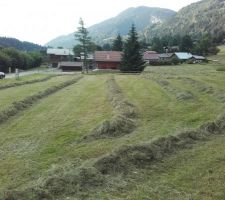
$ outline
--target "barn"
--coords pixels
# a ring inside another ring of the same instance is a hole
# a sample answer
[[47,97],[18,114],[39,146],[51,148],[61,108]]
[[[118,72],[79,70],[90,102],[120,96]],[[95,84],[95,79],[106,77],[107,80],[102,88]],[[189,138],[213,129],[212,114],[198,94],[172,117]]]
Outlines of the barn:
[[61,71],[82,71],[83,67],[83,62],[67,62],[63,61],[65,62],[59,62],[59,66],[57,66],[61,69],[63,70]]
[[98,69],[119,69],[121,62],[122,56],[122,52],[120,51],[95,51],[94,55],[95,67]]

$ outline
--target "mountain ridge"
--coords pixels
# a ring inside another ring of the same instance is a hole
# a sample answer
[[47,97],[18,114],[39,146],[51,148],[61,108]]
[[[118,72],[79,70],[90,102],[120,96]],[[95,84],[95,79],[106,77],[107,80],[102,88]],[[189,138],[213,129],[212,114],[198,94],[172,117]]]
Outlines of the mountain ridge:
[[[88,28],[89,33],[92,38],[96,43],[100,43],[104,40],[109,40],[113,37],[114,38],[119,32],[123,36],[127,34],[133,22],[135,24],[138,32],[143,31],[146,26],[154,24],[163,22],[176,13],[176,12],[169,9],[160,8],[143,6],[133,7],[127,9],[120,13],[116,16],[105,20],[92,26]],[[64,36],[60,36],[52,40],[45,45],[50,46],[56,47],[61,46],[68,48],[72,48],[75,44],[74,32]]]

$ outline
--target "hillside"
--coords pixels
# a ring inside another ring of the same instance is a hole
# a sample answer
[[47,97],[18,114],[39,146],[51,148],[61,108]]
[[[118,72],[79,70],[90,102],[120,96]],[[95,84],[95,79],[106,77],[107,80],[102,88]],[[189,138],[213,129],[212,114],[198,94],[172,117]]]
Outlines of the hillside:
[[0,37],[0,46],[7,47],[13,47],[19,50],[26,51],[39,51],[44,49],[45,48],[40,45],[29,42],[23,41],[17,40],[19,39],[4,37]]
[[160,25],[153,27],[149,27],[146,31],[149,37],[157,36],[161,36],[167,34],[182,34],[182,35],[186,34],[190,34],[196,36],[203,34],[209,33],[215,36],[220,34],[225,31],[225,0],[203,0],[196,3],[194,3],[180,10],[176,15],[171,18],[166,22]]
[[[133,22],[135,24],[138,32],[142,32],[147,26],[151,26],[152,24],[161,23],[163,22],[175,14],[175,12],[171,10],[167,9],[157,8],[153,8],[143,6],[135,8],[130,8],[124,11],[117,16],[113,18],[104,21],[98,24],[92,26],[88,29],[93,40],[98,43],[102,43],[102,42],[116,36],[119,32],[122,35],[126,35],[129,31],[129,30]],[[65,36],[61,36],[51,41],[46,44],[48,46],[52,46],[56,47],[61,46],[69,48],[73,47],[75,42],[74,33]]]

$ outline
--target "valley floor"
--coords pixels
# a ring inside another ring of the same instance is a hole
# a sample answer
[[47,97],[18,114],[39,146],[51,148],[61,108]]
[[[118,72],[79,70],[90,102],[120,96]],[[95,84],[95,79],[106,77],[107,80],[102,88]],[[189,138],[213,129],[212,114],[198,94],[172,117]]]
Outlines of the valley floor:
[[[223,51],[216,58],[221,58],[219,63],[157,67],[149,67],[140,75],[103,74],[99,75],[64,75],[60,76],[36,75],[25,77],[19,81],[12,80],[4,80],[0,82],[0,187],[1,199],[126,199],[173,199],[186,200],[190,199],[217,200],[225,199],[225,145],[225,122],[224,118],[225,100],[225,72],[216,70],[224,66]],[[204,128],[208,122],[214,122]]]

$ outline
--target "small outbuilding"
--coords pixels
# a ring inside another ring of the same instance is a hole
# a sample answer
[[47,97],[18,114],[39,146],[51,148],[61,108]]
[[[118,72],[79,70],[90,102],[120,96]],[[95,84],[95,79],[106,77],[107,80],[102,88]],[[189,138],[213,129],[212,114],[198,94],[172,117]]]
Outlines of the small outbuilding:
[[193,57],[191,59],[193,63],[201,63],[207,60],[206,59],[204,56],[193,55]]
[[83,62],[67,62],[63,61],[65,62],[59,62],[59,63],[58,67],[64,71],[82,71],[83,67]]

